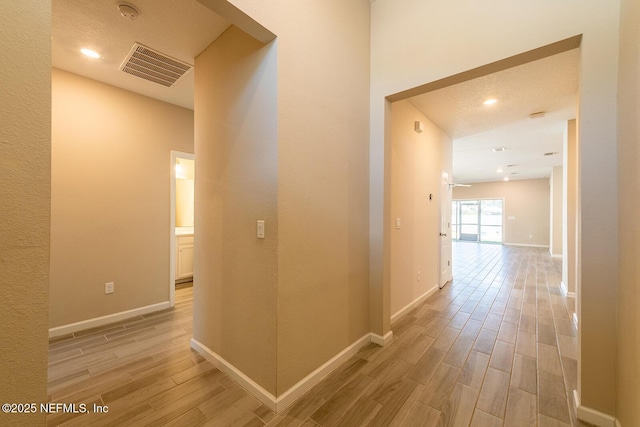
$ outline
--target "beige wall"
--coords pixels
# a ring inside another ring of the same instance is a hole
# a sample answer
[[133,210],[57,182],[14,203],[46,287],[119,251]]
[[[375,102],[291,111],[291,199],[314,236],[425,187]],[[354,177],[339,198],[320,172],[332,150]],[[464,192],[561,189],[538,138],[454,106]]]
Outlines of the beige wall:
[[[439,278],[440,220],[440,187],[442,170],[451,172],[451,139],[422,114],[408,101],[400,101],[392,104],[391,210],[390,234],[391,238],[391,312],[392,316],[427,292],[437,287]],[[422,121],[424,128],[424,133],[415,133],[414,128],[414,121]],[[401,220],[401,228],[396,230],[395,223],[396,217]],[[433,194],[433,199],[429,201],[429,194]]]
[[564,232],[562,237],[564,250],[563,254],[562,281],[567,288],[568,292],[576,293],[578,273],[578,263],[577,258],[578,246],[578,199],[579,195],[578,186],[579,167],[578,150],[579,143],[577,137],[577,120],[569,120],[566,125],[563,146],[563,226]]
[[619,67],[618,128],[618,159],[619,165],[618,174],[619,190],[618,215],[620,231],[618,248],[620,256],[619,272],[617,332],[619,339],[616,372],[616,413],[623,427],[640,425],[640,343],[640,254],[640,227],[638,223],[640,208],[640,129],[638,119],[640,111],[640,4],[636,1],[623,0],[621,10],[621,51]]
[[[277,209],[277,160],[275,43],[264,46],[232,26],[195,59],[195,152],[197,160],[195,191],[196,202],[195,223],[198,229],[195,238],[194,293],[194,339],[214,351],[272,394],[276,393],[276,293],[278,236]],[[265,220],[265,240],[256,239],[256,220]]]
[[[579,367],[581,374],[579,389],[583,405],[607,413],[615,412],[613,372],[616,342],[615,325],[615,285],[617,274],[617,217],[601,206],[617,206],[616,157],[616,103],[619,2],[594,0],[545,1],[528,3],[501,1],[488,6],[484,3],[457,0],[440,4],[435,9],[432,2],[419,2],[408,0],[377,0],[371,4],[371,163],[371,224],[372,282],[383,296],[390,285],[378,266],[385,265],[385,245],[384,234],[387,221],[389,198],[385,196],[385,165],[390,159],[387,147],[391,143],[385,130],[388,111],[387,96],[531,50],[582,33],[580,87],[580,151],[582,174],[580,185],[582,209],[581,222],[581,273],[584,298],[582,302],[580,348],[593,357],[582,357]],[[379,317],[385,318],[383,298],[377,308]]]
[[515,180],[508,182],[475,183],[468,187],[454,187],[453,194],[453,200],[471,199],[504,198],[503,210],[503,244],[549,246],[550,214],[550,188],[548,179],[536,179],[534,180]]
[[[0,312],[0,392],[2,403],[47,402],[47,329],[49,266],[50,198],[50,125],[51,121],[50,76],[50,32],[51,28],[50,1],[0,2],[0,98],[0,297],[3,302]],[[45,414],[0,414],[0,426],[45,425]]]
[[[368,253],[368,214],[369,2],[365,0],[346,2],[338,0],[289,1],[265,3],[246,0],[237,0],[232,2],[277,35],[277,83],[273,83],[278,104],[261,106],[260,117],[276,114],[277,136],[277,221],[267,221],[267,238],[263,243],[271,245],[277,235],[277,386],[274,390],[271,368],[261,373],[257,367],[236,366],[271,392],[279,395],[369,331]],[[255,221],[262,212],[248,212],[252,223],[245,225],[255,237]],[[196,188],[196,225],[200,227],[199,212],[203,205]],[[260,286],[269,289],[273,286],[272,277],[261,275]],[[257,128],[251,136],[255,145],[265,138]],[[240,104],[236,113],[240,121],[249,104]],[[272,69],[275,52],[271,52],[264,73]],[[267,304],[276,304],[269,291],[265,296]],[[274,348],[274,337],[269,329],[268,336],[270,348]],[[267,365],[276,359],[267,351],[268,360],[259,365]],[[196,237],[196,257],[203,253]],[[276,178],[272,173],[267,184],[273,187]],[[265,328],[271,327],[271,320],[264,319]],[[203,168],[199,162],[197,176]]]
[[553,169],[549,180],[550,188],[550,253],[554,256],[561,256],[563,252],[563,167],[561,166],[551,168]]
[[[52,75],[52,152],[50,327],[55,327],[162,302],[169,301],[170,178],[171,168],[170,150],[190,152],[193,146],[193,115],[191,111],[62,71],[54,69]],[[115,293],[104,295],[104,282],[115,282]]]

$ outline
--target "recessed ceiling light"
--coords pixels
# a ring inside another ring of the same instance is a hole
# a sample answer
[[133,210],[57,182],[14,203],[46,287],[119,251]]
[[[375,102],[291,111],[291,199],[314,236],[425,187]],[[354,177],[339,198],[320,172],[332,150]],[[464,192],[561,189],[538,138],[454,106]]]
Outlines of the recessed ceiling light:
[[499,147],[495,148],[492,148],[493,152],[503,152],[507,150],[505,147]]
[[504,177],[503,181],[504,180],[506,182],[508,182],[510,180],[509,177]]
[[496,103],[497,103],[497,99],[493,98],[491,98],[486,100],[482,103],[485,105],[492,105]]
[[502,168],[498,168],[496,171],[496,173],[503,173],[503,169]]
[[510,164],[505,167],[510,168],[518,166],[518,164]]
[[548,152],[543,154],[545,155],[543,156],[551,156],[556,155],[559,153],[557,152]]
[[83,48],[79,50],[82,54],[90,58],[97,59],[101,58],[102,56],[100,53],[94,50],[87,48]]

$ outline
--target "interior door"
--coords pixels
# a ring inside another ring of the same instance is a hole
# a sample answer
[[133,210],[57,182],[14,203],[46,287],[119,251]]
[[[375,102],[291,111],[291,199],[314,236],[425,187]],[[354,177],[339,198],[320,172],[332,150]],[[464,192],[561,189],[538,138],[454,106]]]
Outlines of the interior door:
[[440,263],[439,286],[441,288],[452,279],[452,270],[451,261],[452,257],[451,236],[451,222],[452,188],[449,182],[449,176],[448,172],[443,171],[441,181],[440,196]]

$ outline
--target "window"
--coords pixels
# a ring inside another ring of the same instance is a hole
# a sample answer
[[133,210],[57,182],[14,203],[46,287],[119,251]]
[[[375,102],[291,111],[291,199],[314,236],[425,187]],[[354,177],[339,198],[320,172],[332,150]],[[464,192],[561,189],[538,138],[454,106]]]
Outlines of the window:
[[491,243],[502,243],[503,233],[503,199],[482,199],[480,200],[454,200],[452,204],[452,239],[457,240]]

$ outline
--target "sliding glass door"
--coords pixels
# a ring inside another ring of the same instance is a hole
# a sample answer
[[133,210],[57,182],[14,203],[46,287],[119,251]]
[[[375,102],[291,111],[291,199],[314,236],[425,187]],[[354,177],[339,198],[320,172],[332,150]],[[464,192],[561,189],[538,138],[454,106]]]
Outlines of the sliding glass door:
[[452,236],[453,240],[494,243],[502,243],[503,211],[503,199],[481,199],[479,200],[454,200],[452,204]]

